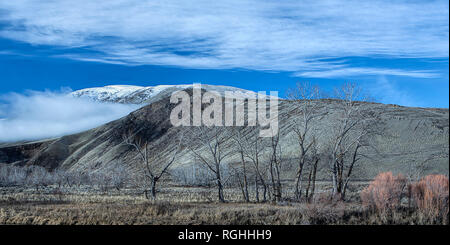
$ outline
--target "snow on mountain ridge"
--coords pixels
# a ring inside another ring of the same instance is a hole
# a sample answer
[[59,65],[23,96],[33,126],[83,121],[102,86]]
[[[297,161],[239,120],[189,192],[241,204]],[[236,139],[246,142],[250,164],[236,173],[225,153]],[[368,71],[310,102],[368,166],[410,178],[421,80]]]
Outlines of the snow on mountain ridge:
[[[160,85],[143,87],[145,86],[125,85],[110,85],[102,87],[87,88],[75,91],[71,93],[71,96],[91,99],[96,101],[131,104],[141,104],[145,103],[150,99],[164,92],[174,91],[177,89],[181,89],[192,88],[192,83],[187,85]],[[223,95],[225,91],[234,91],[238,96],[245,97],[253,96],[257,94],[256,92],[229,86],[215,85],[210,85],[202,84],[201,87],[206,90],[218,92]]]

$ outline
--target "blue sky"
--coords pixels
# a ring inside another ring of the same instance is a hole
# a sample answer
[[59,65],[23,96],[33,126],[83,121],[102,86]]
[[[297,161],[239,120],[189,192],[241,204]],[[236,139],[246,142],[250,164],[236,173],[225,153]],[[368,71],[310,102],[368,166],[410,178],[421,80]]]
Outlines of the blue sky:
[[358,82],[380,102],[412,106],[448,108],[449,102],[448,44],[449,40],[449,1],[289,1],[248,1],[244,0],[214,1],[199,0],[194,4],[184,1],[128,1],[116,0],[96,2],[87,0],[37,1],[0,1],[0,95],[12,92],[23,93],[27,90],[43,91],[48,90],[58,91],[64,88],[77,89],[115,84],[128,84],[149,86],[160,84],[181,84],[197,82],[234,86],[257,91],[278,90],[282,96],[286,90],[300,81],[310,81],[328,89],[347,81]]

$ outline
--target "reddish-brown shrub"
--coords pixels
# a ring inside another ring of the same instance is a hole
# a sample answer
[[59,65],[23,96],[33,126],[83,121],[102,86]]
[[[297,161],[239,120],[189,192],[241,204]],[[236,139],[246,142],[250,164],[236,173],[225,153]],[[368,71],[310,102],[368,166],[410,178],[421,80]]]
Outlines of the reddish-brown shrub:
[[406,185],[406,178],[400,174],[396,176],[393,175],[392,172],[385,172],[377,175],[370,185],[361,192],[361,199],[364,205],[382,212],[389,210],[396,209],[400,204],[402,196],[403,191]]
[[420,180],[418,183],[413,184],[412,189],[412,197],[419,210],[426,213],[427,215],[436,216],[444,216],[448,215],[449,209],[449,180],[447,176],[441,175],[428,175]]

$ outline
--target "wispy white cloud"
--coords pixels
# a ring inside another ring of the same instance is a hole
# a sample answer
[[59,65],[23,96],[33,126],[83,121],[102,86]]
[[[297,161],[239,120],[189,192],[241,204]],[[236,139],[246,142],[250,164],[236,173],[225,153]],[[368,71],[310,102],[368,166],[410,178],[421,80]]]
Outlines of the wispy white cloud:
[[354,67],[350,68],[340,68],[329,70],[312,71],[302,72],[298,72],[293,75],[303,77],[326,78],[334,78],[355,76],[368,75],[383,75],[404,76],[418,78],[434,78],[439,77],[439,74],[431,70],[411,70],[413,71],[407,70],[396,69],[374,68],[367,68]]
[[11,141],[39,139],[60,136],[80,132],[98,126],[126,115],[138,107],[134,105],[99,103],[85,99],[75,98],[64,92],[35,92],[31,91],[26,94],[8,94],[0,97],[0,142],[7,142]]
[[19,56],[30,56],[30,55],[23,52],[19,52],[14,50],[0,50],[0,55],[4,55]]
[[395,104],[405,106],[424,106],[422,102],[423,101],[419,101],[405,90],[398,87],[393,81],[389,81],[385,76],[380,76],[376,81],[376,82],[372,84],[367,87],[368,91],[378,100],[383,103]]
[[55,45],[67,48],[80,47],[93,52],[65,53],[64,57],[86,61],[133,65],[166,65],[193,68],[242,68],[256,70],[288,71],[307,76],[319,76],[317,70],[325,71],[343,67],[334,73],[360,73],[423,77],[430,76],[431,72],[359,68],[352,68],[345,64],[341,67],[323,59],[354,56],[363,57],[380,56],[399,58],[423,58],[448,57],[449,25],[449,10],[448,1],[339,1],[335,0],[321,1],[274,1],[238,0],[216,1],[199,0],[195,2],[176,0],[161,1],[123,0],[96,1],[84,0],[40,1],[18,0],[0,2],[0,9],[5,12],[0,19],[8,25],[0,31],[0,36],[39,45]]

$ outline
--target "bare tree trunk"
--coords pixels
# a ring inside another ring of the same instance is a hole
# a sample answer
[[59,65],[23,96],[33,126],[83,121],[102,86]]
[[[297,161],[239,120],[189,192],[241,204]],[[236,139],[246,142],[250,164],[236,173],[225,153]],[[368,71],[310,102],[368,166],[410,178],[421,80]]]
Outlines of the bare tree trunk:
[[257,200],[259,203],[259,183],[261,183],[261,185],[263,188],[263,202],[266,202],[267,200],[267,186],[266,182],[265,182],[263,177],[257,166],[259,165],[257,163],[255,168],[256,172],[255,174],[256,192]]
[[220,202],[224,203],[225,201],[223,193],[223,187],[220,179],[217,180],[218,190],[218,198]]
[[154,178],[153,178],[151,182],[151,195],[153,199],[156,199],[156,186],[158,179]]
[[256,202],[260,202],[259,195],[258,177],[256,173],[255,176],[255,196]]
[[258,170],[257,174],[259,178],[259,182],[260,181],[263,188],[263,202],[266,202],[267,200],[267,190],[268,192],[267,187],[268,189],[266,182],[265,182],[263,177],[259,171]]
[[274,194],[273,195],[273,201],[277,201],[276,200],[277,195],[275,194],[276,192],[277,187],[276,186],[275,179],[273,171],[274,165],[273,167],[273,163],[271,163],[270,170],[271,179],[272,185],[272,189]]
[[243,186],[244,196],[245,202],[249,202],[248,182],[247,179],[246,165],[244,157],[244,155],[243,151],[240,152],[241,158],[241,160],[243,168]]
[[332,195],[333,197],[338,191],[337,176],[337,172],[333,169],[332,176],[332,182],[333,186]]
[[333,187],[332,192],[331,198],[333,198],[336,194],[338,190],[337,177],[337,170],[335,154],[333,152],[332,157],[332,159],[330,159],[330,163],[329,164],[331,168],[332,182]]
[[337,192],[340,196],[342,200],[343,186],[343,178],[344,164],[344,160],[342,159],[337,163],[338,167],[338,177],[337,181],[338,185]]
[[358,151],[361,146],[361,145],[358,144],[355,148],[355,149],[353,153],[351,163],[348,169],[344,183],[342,191],[341,199],[344,200],[345,198],[346,192],[351,175],[352,175],[353,169],[356,163],[359,159],[358,158]]
[[217,182],[218,192],[218,196],[219,202],[225,202],[224,196],[223,193],[223,187],[221,179],[220,168],[220,167],[217,163],[216,165],[216,174]]
[[297,173],[295,187],[295,198],[296,200],[300,200],[301,199],[302,191],[302,181],[303,165],[301,164]]
[[[154,178],[151,178],[150,181],[150,186],[148,190],[144,190],[144,195],[146,199],[156,199],[156,186],[158,179]],[[150,195],[149,197],[149,193],[150,191]]]
[[248,202],[250,201],[248,188],[248,184],[247,177],[245,172],[245,168],[244,171],[244,189],[245,197],[245,201]]
[[267,191],[267,186],[264,182],[262,183],[263,187],[263,202],[266,202],[267,200],[267,193],[268,189]]
[[278,135],[272,138],[272,157],[270,161],[270,171],[272,183],[273,191],[273,196],[274,194],[273,200],[277,202],[281,201],[282,197],[281,183],[280,174],[280,170],[281,158],[277,155],[281,153],[278,149],[279,145],[279,132]]
[[243,180],[241,180],[241,176],[240,176],[239,172],[235,171],[235,175],[237,176],[239,187],[240,187],[243,199],[244,200],[247,202],[246,199],[247,201],[246,191],[245,193],[244,187]]
[[309,192],[311,184],[312,172],[313,170],[311,169],[308,176],[308,182],[305,195],[306,200],[308,200],[309,196]]
[[273,200],[273,191],[271,187],[270,189],[270,184],[268,184],[267,189],[268,200]]
[[282,188],[280,176],[280,172],[278,167],[278,165],[276,169],[277,179],[277,193],[276,191],[277,196],[276,197],[277,201],[281,201],[282,197]]
[[[273,194],[273,200],[279,202],[277,201],[281,201],[282,196],[281,183],[279,171],[275,163],[275,166],[271,167],[271,175]],[[275,169],[275,174],[274,171],[274,167]]]
[[317,159],[316,159],[313,166],[312,179],[312,183],[311,192],[308,199],[311,200],[313,198],[314,198],[315,191],[316,177],[318,164],[319,160]]

